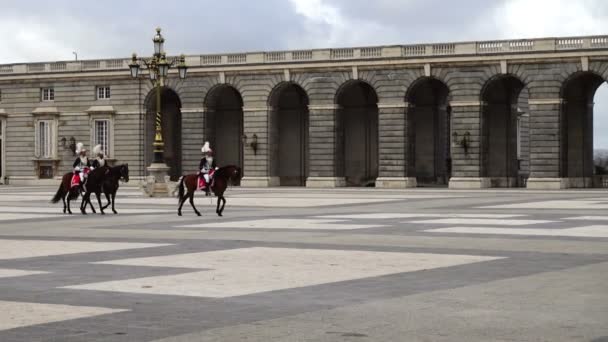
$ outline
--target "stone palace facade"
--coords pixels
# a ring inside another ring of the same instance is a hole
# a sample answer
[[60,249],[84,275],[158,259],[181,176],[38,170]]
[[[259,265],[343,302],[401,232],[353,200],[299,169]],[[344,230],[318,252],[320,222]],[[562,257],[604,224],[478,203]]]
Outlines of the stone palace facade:
[[[245,186],[308,186],[313,187],[372,186],[390,188],[445,185],[454,188],[516,187],[551,189],[595,186],[593,158],[593,100],[596,89],[608,79],[608,36],[557,38],[265,52],[187,56],[188,79],[171,76],[161,90],[165,155],[173,180],[182,174],[196,172],[204,140],[210,140],[220,164],[236,164],[243,168]],[[132,178],[144,178],[152,157],[154,98],[155,92],[145,74],[134,80],[129,75],[129,58],[0,65],[0,182],[12,184],[57,183],[57,178],[72,168],[74,142],[82,142],[89,148],[102,143],[112,163],[129,163]]]

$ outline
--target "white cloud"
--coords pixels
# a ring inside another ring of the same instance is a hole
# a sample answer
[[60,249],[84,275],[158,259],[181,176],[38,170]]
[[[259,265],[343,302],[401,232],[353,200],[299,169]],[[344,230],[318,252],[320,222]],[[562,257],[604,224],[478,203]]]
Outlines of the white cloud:
[[492,18],[502,38],[531,38],[555,36],[590,35],[606,34],[608,30],[608,7],[605,0],[512,0],[506,2],[495,10]]

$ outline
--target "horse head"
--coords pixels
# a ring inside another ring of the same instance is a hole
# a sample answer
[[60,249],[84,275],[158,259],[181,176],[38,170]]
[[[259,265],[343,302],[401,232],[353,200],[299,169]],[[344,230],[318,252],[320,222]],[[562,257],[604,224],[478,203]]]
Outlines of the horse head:
[[129,174],[128,163],[120,166],[120,173],[121,179],[125,180],[123,181],[125,182],[129,182]]

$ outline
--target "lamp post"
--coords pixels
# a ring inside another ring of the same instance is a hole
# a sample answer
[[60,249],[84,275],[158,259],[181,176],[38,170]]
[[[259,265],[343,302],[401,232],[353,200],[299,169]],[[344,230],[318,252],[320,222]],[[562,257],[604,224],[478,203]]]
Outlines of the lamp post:
[[148,195],[156,197],[169,195],[169,191],[166,185],[166,177],[169,169],[164,160],[164,143],[162,131],[161,92],[169,73],[169,71],[173,66],[177,67],[180,79],[186,79],[187,68],[184,55],[169,61],[164,50],[164,44],[165,40],[161,33],[161,29],[157,27],[156,34],[153,39],[154,47],[154,55],[150,58],[140,58],[134,53],[129,65],[131,76],[135,79],[139,78],[139,73],[142,65],[147,69],[150,79],[156,91],[156,96],[155,131],[153,146],[154,155],[152,163],[148,168],[149,173],[154,176],[154,187],[146,191]]

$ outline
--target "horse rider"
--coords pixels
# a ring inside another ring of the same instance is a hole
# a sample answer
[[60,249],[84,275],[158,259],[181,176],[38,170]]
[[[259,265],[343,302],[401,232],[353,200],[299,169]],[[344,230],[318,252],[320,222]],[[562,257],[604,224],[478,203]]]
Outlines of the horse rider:
[[106,162],[105,157],[106,157],[101,145],[96,145],[93,149],[93,153],[96,157],[96,159],[91,164],[93,168],[98,168],[106,166]]
[[216,164],[214,160],[214,151],[210,148],[210,144],[207,140],[201,150],[203,154],[199,166],[200,171],[199,176],[203,178],[205,183],[204,190],[207,195],[211,194],[210,193],[210,185],[213,178],[213,174],[217,168]]
[[84,143],[78,143],[76,146],[76,152],[78,156],[73,164],[74,173],[78,175],[80,179],[80,183],[82,186],[84,191],[86,191],[85,182],[89,169],[90,171],[91,164],[87,156],[87,151],[84,147]]

